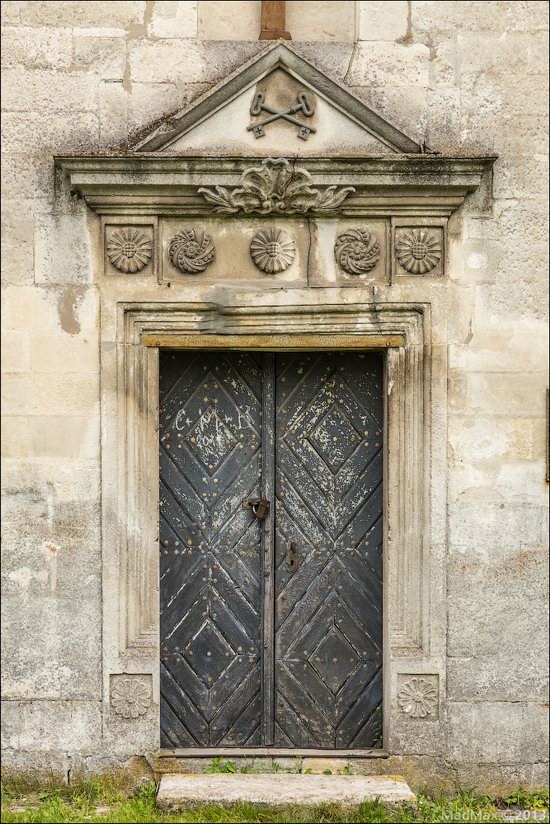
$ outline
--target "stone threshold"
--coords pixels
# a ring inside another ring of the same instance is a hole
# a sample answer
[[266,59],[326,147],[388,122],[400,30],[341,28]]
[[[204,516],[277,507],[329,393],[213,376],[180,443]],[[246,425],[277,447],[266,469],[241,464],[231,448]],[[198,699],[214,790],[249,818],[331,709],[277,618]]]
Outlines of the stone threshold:
[[202,758],[225,757],[252,758],[256,757],[307,758],[389,758],[388,750],[380,749],[327,750],[267,747],[260,747],[244,748],[234,747],[198,748],[191,748],[159,749],[156,754],[156,758]]
[[337,776],[278,773],[272,774],[178,774],[164,774],[161,779],[157,796],[158,809],[179,810],[194,804],[233,804],[242,801],[260,805],[283,806],[288,804],[299,805],[313,805],[328,802],[338,802],[344,805],[355,805],[367,800],[377,799],[386,804],[415,804],[415,795],[401,776],[382,776],[370,777],[341,775]]

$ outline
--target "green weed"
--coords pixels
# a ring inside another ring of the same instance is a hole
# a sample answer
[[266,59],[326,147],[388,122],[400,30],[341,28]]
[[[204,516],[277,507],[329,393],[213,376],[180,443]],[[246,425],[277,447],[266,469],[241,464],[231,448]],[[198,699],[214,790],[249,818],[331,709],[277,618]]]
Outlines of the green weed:
[[207,765],[204,771],[206,773],[236,773],[239,771],[236,765],[233,761],[225,761],[220,757],[218,757],[213,759],[211,763]]

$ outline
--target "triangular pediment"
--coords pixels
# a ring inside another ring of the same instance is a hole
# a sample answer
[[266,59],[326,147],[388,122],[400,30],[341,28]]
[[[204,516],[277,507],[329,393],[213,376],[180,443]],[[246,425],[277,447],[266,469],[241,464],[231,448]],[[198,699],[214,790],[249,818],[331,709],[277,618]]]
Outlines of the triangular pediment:
[[171,116],[135,146],[135,150],[165,154],[212,154],[272,156],[277,154],[289,156],[372,155],[403,153],[420,153],[426,150],[379,115],[341,84],[334,81],[284,43],[278,42],[270,46],[184,110]]

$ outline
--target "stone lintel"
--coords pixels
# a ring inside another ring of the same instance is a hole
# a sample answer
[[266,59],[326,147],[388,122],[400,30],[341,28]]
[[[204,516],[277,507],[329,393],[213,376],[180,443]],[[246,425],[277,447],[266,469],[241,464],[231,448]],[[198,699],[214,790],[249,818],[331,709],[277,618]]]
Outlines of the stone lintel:
[[[162,157],[141,154],[129,156],[60,156],[55,159],[56,167],[67,177],[71,191],[80,195],[91,209],[101,214],[151,214],[181,216],[230,213],[205,195],[205,190],[214,191],[221,187],[230,193],[242,186],[248,172],[265,164],[287,162],[296,176],[301,174],[323,194],[331,186],[344,193],[330,208],[312,205],[302,210],[277,213],[277,219],[292,214],[308,214],[312,216],[341,216],[416,214],[448,216],[460,207],[467,195],[479,187],[484,174],[490,170],[496,158],[492,156],[466,157],[446,157],[431,155],[402,155],[396,156],[269,159],[258,157]],[[250,209],[247,214],[262,214]]]

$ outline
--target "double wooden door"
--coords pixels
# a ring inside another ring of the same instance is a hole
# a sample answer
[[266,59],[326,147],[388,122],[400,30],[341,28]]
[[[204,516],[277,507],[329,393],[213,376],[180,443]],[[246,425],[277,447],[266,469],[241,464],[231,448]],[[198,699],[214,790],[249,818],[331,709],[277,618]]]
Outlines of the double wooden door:
[[367,748],[381,746],[382,698],[382,486],[383,444],[382,355],[349,353],[160,352],[160,525],[161,745],[166,748],[272,746],[303,749]]

